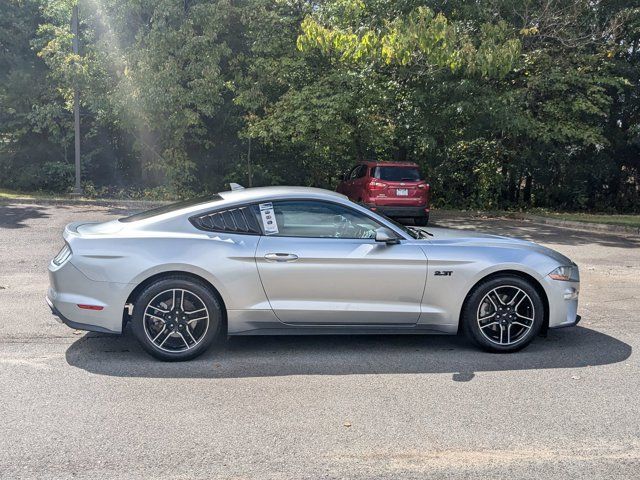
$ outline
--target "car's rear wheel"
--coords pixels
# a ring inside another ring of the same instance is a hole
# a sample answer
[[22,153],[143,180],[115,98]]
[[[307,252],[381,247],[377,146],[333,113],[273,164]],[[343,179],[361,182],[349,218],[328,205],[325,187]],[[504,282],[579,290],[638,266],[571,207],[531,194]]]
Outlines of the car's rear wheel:
[[132,324],[133,333],[143,348],[154,357],[166,361],[182,361],[194,358],[205,352],[220,334],[222,321],[222,308],[216,296],[202,283],[185,277],[174,276],[161,279],[147,286],[139,295],[134,305]]
[[539,332],[542,326],[544,318],[544,306],[541,296],[530,282],[518,276],[512,275],[502,275],[491,278],[474,289],[465,303],[463,314],[463,322],[464,330],[468,337],[483,349],[494,352],[511,352],[519,350],[527,346]]

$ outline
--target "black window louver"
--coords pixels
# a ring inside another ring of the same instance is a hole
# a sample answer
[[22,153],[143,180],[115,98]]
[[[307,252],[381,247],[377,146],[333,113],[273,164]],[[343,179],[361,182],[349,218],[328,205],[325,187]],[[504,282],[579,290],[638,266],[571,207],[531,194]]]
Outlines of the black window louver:
[[221,210],[207,214],[190,218],[195,227],[204,230],[222,232],[252,234],[260,235],[261,231],[255,215],[252,211],[251,207],[241,207],[225,210]]

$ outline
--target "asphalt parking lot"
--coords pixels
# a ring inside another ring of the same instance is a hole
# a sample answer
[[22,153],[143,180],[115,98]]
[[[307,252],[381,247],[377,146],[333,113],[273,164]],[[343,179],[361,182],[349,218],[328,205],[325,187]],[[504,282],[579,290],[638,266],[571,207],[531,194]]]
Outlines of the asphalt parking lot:
[[531,239],[556,249],[572,258],[582,269],[581,326],[552,332],[518,354],[496,355],[479,352],[462,338],[416,336],[274,337],[232,338],[193,362],[173,364],[157,362],[142,352],[129,333],[118,337],[74,331],[55,322],[43,300],[48,283],[46,266],[61,246],[63,225],[74,220],[115,218],[122,210],[95,206],[51,206],[3,202],[0,211],[0,478],[173,478],[177,479],[454,478],[638,478],[640,474],[640,253],[640,238],[570,230],[510,220],[433,215],[438,225],[481,230]]

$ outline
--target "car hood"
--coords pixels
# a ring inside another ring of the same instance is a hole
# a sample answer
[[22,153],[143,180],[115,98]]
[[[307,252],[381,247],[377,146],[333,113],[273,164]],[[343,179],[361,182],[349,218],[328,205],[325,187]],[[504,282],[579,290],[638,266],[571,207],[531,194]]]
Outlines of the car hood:
[[569,258],[554,250],[549,248],[527,240],[483,233],[467,230],[461,230],[441,228],[428,228],[427,230],[432,236],[426,241],[431,244],[487,247],[502,248],[518,248],[536,251],[553,259],[562,265],[575,265]]

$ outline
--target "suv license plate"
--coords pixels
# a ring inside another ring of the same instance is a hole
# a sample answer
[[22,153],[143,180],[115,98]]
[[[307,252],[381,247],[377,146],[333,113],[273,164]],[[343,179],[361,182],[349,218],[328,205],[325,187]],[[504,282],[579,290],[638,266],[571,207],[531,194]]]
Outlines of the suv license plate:
[[396,192],[397,195],[400,196],[408,196],[408,189],[397,189]]

